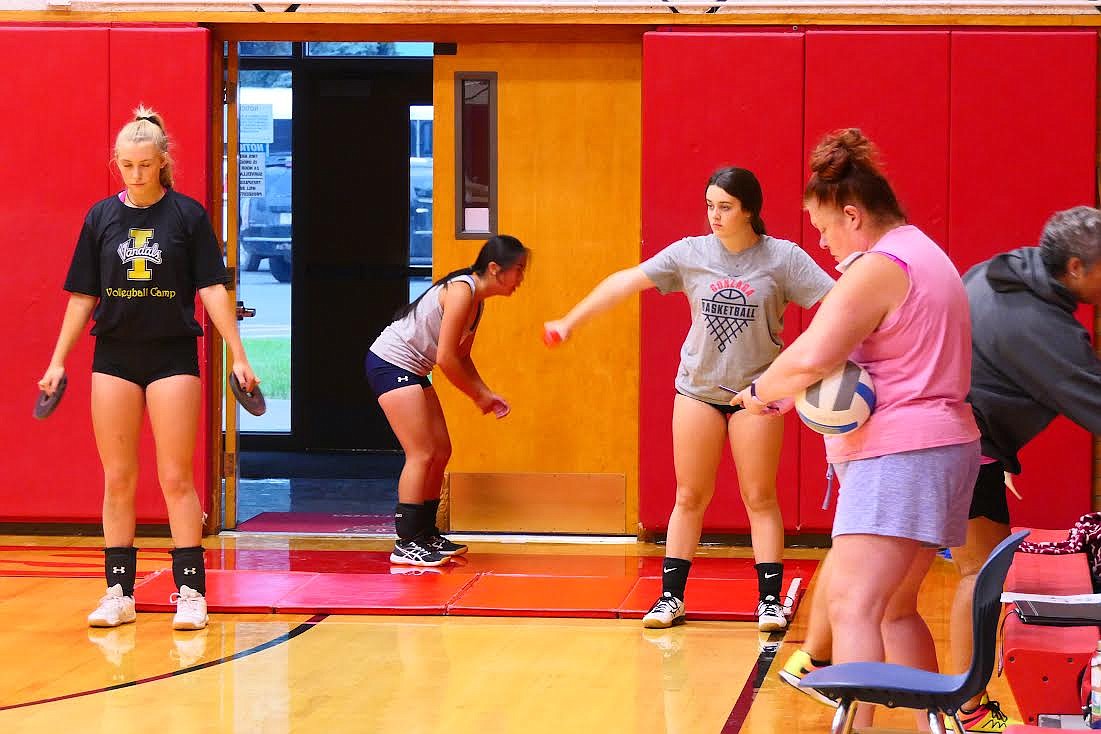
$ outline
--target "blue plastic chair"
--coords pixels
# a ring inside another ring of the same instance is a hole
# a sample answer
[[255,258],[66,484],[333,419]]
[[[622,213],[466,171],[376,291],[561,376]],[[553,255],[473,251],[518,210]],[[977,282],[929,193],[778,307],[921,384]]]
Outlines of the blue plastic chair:
[[1017,548],[1029,533],[1023,531],[1011,535],[996,547],[978,574],[973,597],[973,653],[969,671],[958,675],[946,675],[899,665],[874,662],[858,662],[832,665],[809,673],[799,683],[800,687],[812,688],[839,702],[831,728],[831,734],[851,734],[858,702],[893,707],[927,710],[932,733],[943,734],[939,713],[953,718],[957,732],[964,732],[957,713],[960,706],[984,690],[994,670],[997,632],[1001,609],[1000,600],[1006,576]]

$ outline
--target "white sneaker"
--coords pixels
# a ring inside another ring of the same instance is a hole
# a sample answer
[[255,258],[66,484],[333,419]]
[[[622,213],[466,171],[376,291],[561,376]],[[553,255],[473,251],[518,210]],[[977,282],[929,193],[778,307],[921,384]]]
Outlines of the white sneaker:
[[97,607],[88,617],[88,624],[92,627],[115,627],[128,623],[134,622],[136,618],[135,603],[133,596],[124,596],[120,583],[108,588],[106,594],[101,598]]
[[667,591],[662,594],[643,618],[644,627],[652,629],[662,629],[685,623],[685,607],[682,601]]
[[170,601],[178,606],[173,622],[173,628],[177,630],[197,630],[205,628],[208,622],[206,598],[190,587],[182,585],[178,593],[171,594]]
[[770,596],[759,602],[757,609],[758,623],[758,630],[764,632],[774,632],[784,630],[787,626],[787,619],[784,613],[783,606],[773,597]]

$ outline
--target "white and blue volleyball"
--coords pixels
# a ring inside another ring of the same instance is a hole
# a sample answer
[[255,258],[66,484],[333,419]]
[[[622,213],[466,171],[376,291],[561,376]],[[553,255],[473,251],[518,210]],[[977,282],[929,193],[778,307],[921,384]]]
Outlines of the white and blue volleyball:
[[799,416],[808,427],[821,434],[828,435],[844,434],[857,429],[869,418],[875,407],[876,399],[873,383],[867,371],[859,365],[848,360],[844,365],[818,382],[810,386],[795,399],[795,406]]

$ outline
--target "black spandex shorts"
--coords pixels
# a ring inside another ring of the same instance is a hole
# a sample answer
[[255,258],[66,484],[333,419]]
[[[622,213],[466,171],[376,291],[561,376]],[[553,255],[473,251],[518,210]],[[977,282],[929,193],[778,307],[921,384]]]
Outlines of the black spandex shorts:
[[196,337],[186,337],[146,341],[124,341],[101,336],[96,338],[92,371],[114,376],[136,384],[144,389],[151,383],[164,378],[179,375],[189,375],[200,376]]
[[413,385],[419,385],[423,388],[431,387],[431,382],[427,376],[420,376],[403,368],[386,361],[369,350],[366,360],[366,372],[368,381],[372,390],[378,397],[392,390]]
[[743,410],[745,406],[739,405],[735,406],[727,404],[716,404],[703,401],[688,395],[678,390],[678,394],[680,394],[709,406],[713,408],[724,416],[728,418],[737,412]]
[[1003,466],[999,461],[981,466],[977,477],[972,501],[969,513],[969,519],[984,517],[996,522],[1008,525],[1010,521]]

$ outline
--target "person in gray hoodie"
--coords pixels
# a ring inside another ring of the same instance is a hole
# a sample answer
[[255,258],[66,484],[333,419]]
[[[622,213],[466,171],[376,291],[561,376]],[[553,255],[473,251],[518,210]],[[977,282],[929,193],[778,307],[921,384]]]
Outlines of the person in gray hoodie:
[[[951,550],[961,575],[951,611],[951,666],[958,671],[967,670],[972,655],[971,604],[977,572],[996,545],[1010,534],[1010,519],[1004,475],[1021,473],[1018,452],[1060,414],[1095,434],[1101,434],[1101,364],[1086,330],[1074,316],[1079,303],[1101,305],[1101,210],[1080,206],[1054,214],[1045,225],[1038,247],[1025,247],[1001,254],[971,268],[964,276],[972,322],[972,382],[969,398],[980,430],[983,462],[973,496],[965,545]],[[1007,724],[996,703],[983,694],[968,702],[961,711],[961,720],[968,731],[1002,731]]]
[[[971,607],[975,580],[981,565],[1000,541],[1009,536],[1009,511],[1006,496],[1005,473],[1016,474],[1022,470],[1016,454],[1058,415],[1065,415],[1094,434],[1101,434],[1101,361],[1094,352],[1088,331],[1073,316],[1079,303],[1101,305],[1101,210],[1082,206],[1056,213],[1046,223],[1038,247],[1024,247],[998,255],[971,268],[963,278],[968,297],[972,329],[972,381],[969,397],[981,434],[982,462],[971,504],[965,545],[951,549],[961,575],[951,610],[950,666],[955,672],[968,669],[972,651]],[[804,643],[787,661],[778,676],[793,687],[808,672],[828,664],[833,640],[828,620],[816,593]],[[963,705],[959,716],[967,732],[1001,732],[1014,723],[985,692]],[[834,703],[811,689],[797,688],[826,704]]]

